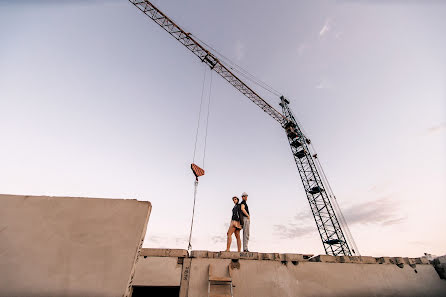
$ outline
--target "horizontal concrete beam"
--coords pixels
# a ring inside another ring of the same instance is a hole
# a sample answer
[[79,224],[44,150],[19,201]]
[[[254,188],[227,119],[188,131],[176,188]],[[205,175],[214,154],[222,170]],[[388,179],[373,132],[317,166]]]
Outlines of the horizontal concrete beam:
[[285,256],[285,260],[288,261],[298,261],[302,262],[304,261],[308,261],[309,258],[306,258],[305,255],[301,254],[292,254],[286,253]]
[[361,259],[361,263],[368,264],[376,264],[377,262],[376,258],[375,257],[367,256],[362,256],[360,257]]
[[259,260],[268,260],[277,261],[281,261],[280,254],[278,253],[260,253],[259,256]]
[[208,258],[219,258],[219,256],[220,252],[208,251]]
[[[263,260],[272,261],[294,261],[301,262],[308,261],[313,262],[336,263],[378,264],[390,264],[403,266],[405,265],[409,265],[413,267],[417,264],[429,264],[429,261],[424,257],[417,258],[399,257],[382,257],[360,256],[342,256],[320,255],[315,256],[312,254],[300,254],[286,253],[282,254],[276,253],[240,252],[232,252],[220,251],[220,252],[201,250],[193,250],[189,256],[186,250],[180,249],[152,249],[142,249],[141,256],[158,257],[208,258],[225,259]],[[446,261],[444,256],[440,261]]]
[[259,258],[259,253],[255,252],[244,252],[240,253],[240,259],[253,260],[258,260]]
[[415,258],[417,262],[417,264],[430,264],[429,260],[425,257],[421,257],[419,258]]
[[339,263],[341,262],[339,257],[328,255],[318,255],[308,260],[311,262],[316,262],[333,263]]
[[209,251],[195,250],[191,252],[190,258],[208,258],[231,259],[258,260],[281,261],[307,261],[314,255],[310,254],[289,254],[269,253],[247,252],[229,252],[223,251],[219,252]]
[[188,256],[187,250],[181,249],[165,249],[147,248],[143,248],[141,251],[140,255],[142,256],[159,257],[183,257],[183,258]]
[[389,257],[378,257],[380,258],[376,258],[378,264],[395,264],[395,262],[393,258]]
[[236,252],[229,252],[223,251],[219,253],[218,252],[217,258],[226,259],[240,259],[240,254],[242,253]]
[[198,250],[194,250],[192,251],[191,252],[190,257],[193,258],[208,258],[208,253],[209,253],[208,251]]

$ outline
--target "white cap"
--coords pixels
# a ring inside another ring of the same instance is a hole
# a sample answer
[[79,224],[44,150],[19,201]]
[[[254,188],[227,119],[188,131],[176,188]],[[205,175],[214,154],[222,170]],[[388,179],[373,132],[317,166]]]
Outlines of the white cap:
[[241,196],[244,197],[242,196],[247,196],[249,195],[245,192],[243,192]]

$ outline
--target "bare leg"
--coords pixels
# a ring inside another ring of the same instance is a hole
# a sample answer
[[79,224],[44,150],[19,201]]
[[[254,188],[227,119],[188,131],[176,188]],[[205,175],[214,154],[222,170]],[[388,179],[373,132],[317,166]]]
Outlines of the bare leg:
[[241,250],[241,246],[240,231],[239,229],[236,229],[234,233],[235,233],[235,235],[237,243],[238,252],[242,251]]
[[228,230],[227,235],[227,247],[226,251],[229,251],[230,249],[230,248],[232,241],[232,235],[236,229],[232,224],[231,225]]

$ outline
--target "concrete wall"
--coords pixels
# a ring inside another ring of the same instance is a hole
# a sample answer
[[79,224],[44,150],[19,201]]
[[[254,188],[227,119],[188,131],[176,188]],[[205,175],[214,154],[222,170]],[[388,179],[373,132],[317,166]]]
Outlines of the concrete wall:
[[[340,257],[320,256],[308,259],[309,255],[287,254],[236,253],[198,251],[193,251],[190,259],[185,252],[176,254],[156,252],[155,261],[139,262],[146,268],[137,270],[135,279],[154,279],[146,284],[156,286],[158,281],[157,273],[172,271],[173,263],[191,261],[188,275],[183,268],[181,279],[181,290],[180,297],[208,297],[208,281],[209,265],[213,265],[214,275],[219,276],[227,276],[230,267],[234,286],[234,296],[246,297],[329,296],[390,296],[394,297],[421,296],[431,296],[435,297],[446,296],[446,281],[441,279],[432,265],[422,258],[411,259],[407,258]],[[179,268],[175,268],[174,279],[178,280]],[[146,254],[146,260],[152,257],[149,250]]]
[[151,208],[150,203],[132,200],[48,197],[0,195],[0,296],[14,297],[33,296],[122,296],[130,294],[128,290],[138,252],[143,240]]
[[183,259],[187,256],[187,250],[169,249],[144,249],[141,250],[139,259],[136,265],[133,283],[134,286],[180,286],[183,263]]
[[182,269],[182,261],[180,261],[175,257],[155,257],[141,256],[136,266],[135,271],[135,275],[133,281],[133,286],[180,286],[181,275]]
[[[439,279],[438,275],[431,265],[417,265],[417,274],[412,267],[406,266],[400,269],[397,265],[385,264],[324,263],[300,262],[296,265],[290,262],[283,264],[278,261],[269,261],[265,260],[259,261],[239,260],[240,268],[232,270],[234,289],[234,296],[252,297],[289,296],[392,296],[446,296],[446,282]],[[208,285],[207,281],[209,264],[218,267],[229,267],[231,260],[219,259],[198,259],[192,259],[189,287],[189,296],[200,297],[207,297]]]
[[[136,266],[135,275],[133,282],[133,286],[180,286],[181,273],[182,267],[182,263],[178,264],[177,258],[147,257],[149,258],[143,258],[139,260]],[[155,267],[159,267],[159,269],[152,269]]]

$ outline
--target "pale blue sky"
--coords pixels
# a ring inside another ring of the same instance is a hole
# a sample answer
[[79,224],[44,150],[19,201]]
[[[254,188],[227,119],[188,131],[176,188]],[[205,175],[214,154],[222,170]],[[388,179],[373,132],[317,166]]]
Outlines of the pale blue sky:
[[[439,1],[276,1],[250,1],[158,0],[153,3],[182,26],[288,97],[296,116],[313,142],[362,255],[387,255],[420,256],[424,252],[445,255],[446,239],[439,230],[445,230],[446,190],[446,42],[446,5]],[[10,1],[0,0],[0,162],[0,192],[14,194],[130,198],[152,201],[153,206],[144,247],[186,248],[192,207],[193,179],[190,169],[204,68],[198,59],[127,1]],[[249,203],[252,214],[252,240],[249,249],[257,251],[324,253],[284,132],[278,124],[221,78],[214,74],[206,160],[206,175],[201,179],[197,202],[193,249],[222,250],[232,207],[231,196],[249,192]],[[278,108],[278,98],[260,91],[271,104]],[[203,144],[200,136],[199,155],[201,159]]]

